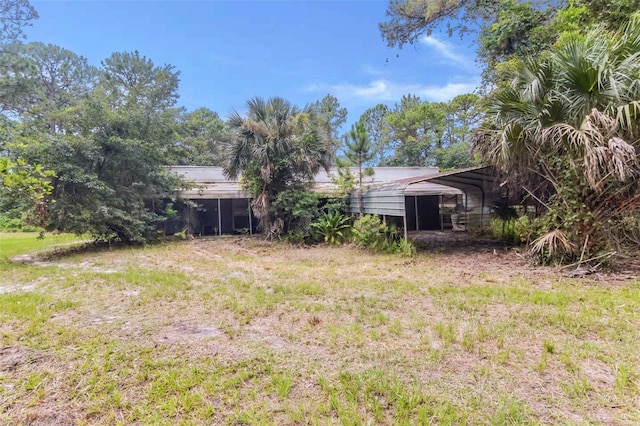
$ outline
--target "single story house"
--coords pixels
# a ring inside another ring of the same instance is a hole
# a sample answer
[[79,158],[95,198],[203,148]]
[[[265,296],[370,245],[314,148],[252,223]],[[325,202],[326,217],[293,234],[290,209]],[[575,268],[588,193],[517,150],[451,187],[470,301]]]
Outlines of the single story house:
[[[395,223],[407,232],[414,230],[438,230],[451,229],[460,226],[487,226],[490,220],[490,204],[499,197],[493,177],[493,169],[489,167],[480,167],[441,173],[434,167],[377,167],[372,176],[365,179],[362,194],[364,213],[381,215],[385,220]],[[171,166],[170,170],[192,183],[193,187],[179,191],[181,198],[191,201],[196,207],[190,207],[181,213],[185,222],[181,226],[189,225],[194,235],[215,235],[257,232],[257,221],[250,209],[250,196],[242,187],[239,181],[225,178],[221,167],[198,166]],[[331,197],[337,189],[331,178],[338,173],[332,170],[328,173],[322,170],[314,180],[313,190]],[[351,197],[351,212],[357,212],[359,191],[355,190]],[[352,168],[352,174],[357,176],[357,168]],[[458,220],[451,221],[452,216]]]

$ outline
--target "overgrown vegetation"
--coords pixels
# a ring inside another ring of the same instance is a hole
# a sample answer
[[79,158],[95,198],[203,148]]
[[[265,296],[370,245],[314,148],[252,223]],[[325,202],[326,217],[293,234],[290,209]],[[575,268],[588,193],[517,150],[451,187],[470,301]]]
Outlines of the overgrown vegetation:
[[[640,327],[640,282],[626,279],[567,279],[560,270],[533,269],[516,254],[482,249],[451,253],[420,254],[410,260],[383,253],[371,253],[348,246],[291,247],[249,238],[184,241],[141,248],[95,251],[49,259],[44,266],[0,263],[0,360],[0,424],[99,424],[349,424],[635,424],[640,417],[640,350],[637,332]],[[35,234],[0,235],[1,256],[19,254],[55,242],[49,237],[38,241]]]
[[362,215],[354,222],[352,230],[352,238],[354,243],[359,247],[375,251],[382,252],[398,253],[403,256],[412,256],[416,254],[416,249],[413,242],[405,240],[403,236],[399,235],[395,226],[384,223],[379,215]]
[[330,211],[323,214],[317,221],[312,224],[312,227],[319,233],[323,240],[325,242],[331,245],[338,245],[345,241],[349,237],[350,223],[350,218],[337,211]]
[[566,260],[587,259],[607,251],[621,251],[628,247],[637,247],[639,241],[630,234],[615,232],[636,217],[635,209],[638,204],[638,176],[640,168],[637,158],[640,104],[640,91],[637,83],[640,78],[640,19],[635,15],[626,27],[614,33],[597,28],[585,34],[568,35],[553,49],[539,58],[518,62],[512,71],[510,85],[501,88],[491,95],[489,120],[478,137],[476,145],[486,160],[507,171],[513,189],[525,191],[544,206],[545,211],[540,221],[540,233],[532,248],[543,260]]
[[[483,62],[486,96],[484,100],[485,123],[475,135],[474,145],[485,163],[494,165],[504,172],[503,188],[508,188],[513,202],[537,205],[543,217],[530,221],[527,237],[534,252],[542,262],[582,261],[638,247],[637,190],[640,93],[637,83],[640,77],[638,0],[624,0],[555,2],[546,0],[523,2],[511,0],[471,1],[463,0],[445,1],[420,0],[390,2],[387,21],[379,26],[390,47],[415,42],[446,25],[450,35],[476,33],[479,48],[478,57]],[[503,218],[500,224],[513,234],[513,221]]]
[[243,185],[253,197],[252,209],[266,235],[272,238],[290,230],[298,231],[291,221],[294,217],[283,210],[287,208],[296,209],[284,203],[276,206],[278,197],[294,196],[299,197],[309,188],[316,173],[322,168],[328,170],[332,157],[331,142],[324,137],[310,108],[300,109],[282,98],[275,97],[267,100],[255,98],[247,102],[248,111],[245,118],[236,112],[229,120],[230,126],[234,131],[234,139],[229,152],[225,172],[229,176],[235,178],[242,174]]
[[[81,56],[62,47],[39,42],[21,43],[21,29],[38,16],[27,0],[4,0],[0,11],[0,213],[6,230],[22,223],[47,229],[91,235],[96,240],[144,243],[161,239],[181,183],[163,167],[171,163],[223,165],[228,176],[242,176],[244,186],[253,197],[252,208],[266,236],[301,243],[313,240],[311,224],[331,209],[347,214],[347,206],[327,206],[309,191],[315,173],[336,164],[343,189],[362,191],[363,179],[372,165],[435,166],[445,169],[472,166],[481,160],[504,171],[503,188],[515,203],[536,204],[543,217],[516,221],[502,217],[502,238],[511,241],[529,241],[541,260],[547,262],[584,260],[626,251],[640,243],[637,154],[640,110],[639,19],[636,14],[640,0],[517,1],[513,0],[392,1],[388,8],[388,21],[380,25],[383,36],[392,47],[414,42],[445,24],[450,34],[478,32],[478,57],[485,66],[485,91],[459,95],[447,102],[430,102],[410,93],[403,95],[393,107],[381,104],[367,110],[348,133],[340,137],[340,127],[346,123],[347,111],[331,93],[301,109],[280,97],[251,99],[245,116],[235,113],[226,121],[205,107],[189,112],[178,106],[179,71],[170,65],[158,65],[138,52],[114,52],[96,67]],[[359,167],[358,183],[344,172],[347,161]],[[475,152],[470,151],[473,132]],[[359,199],[359,213],[365,213]]]

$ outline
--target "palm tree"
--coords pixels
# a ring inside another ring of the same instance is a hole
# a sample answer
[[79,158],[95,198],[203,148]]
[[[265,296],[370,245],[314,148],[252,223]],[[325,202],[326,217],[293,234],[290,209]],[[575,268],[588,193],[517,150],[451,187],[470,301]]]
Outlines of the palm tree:
[[637,180],[632,178],[640,174],[637,157],[640,109],[640,16],[634,16],[622,31],[612,34],[601,28],[595,28],[586,34],[569,36],[559,45],[536,60],[528,59],[520,61],[514,70],[510,84],[499,89],[492,95],[488,124],[477,134],[475,143],[485,160],[510,172],[524,188],[537,182],[539,188],[525,188],[534,196],[543,189],[551,195],[548,201],[547,227],[548,235],[558,235],[558,229],[566,232],[575,250],[582,254],[591,249],[600,249],[605,245],[604,216],[613,209],[620,209],[632,199],[637,200]]
[[228,177],[237,178],[241,173],[245,187],[253,197],[252,208],[264,232],[268,234],[279,233],[284,225],[279,218],[271,217],[270,206],[276,195],[283,190],[308,185],[321,167],[328,170],[331,159],[331,152],[329,142],[323,139],[309,108],[300,109],[280,97],[273,97],[266,100],[256,97],[247,102],[247,113],[245,117],[234,111],[227,122],[233,132],[233,140],[230,146],[224,171]]
[[350,131],[344,137],[344,142],[346,150],[345,155],[350,162],[358,167],[358,206],[360,215],[364,214],[363,197],[363,165],[367,162],[373,159],[374,155],[370,140],[367,134],[365,122],[361,120],[352,126]]

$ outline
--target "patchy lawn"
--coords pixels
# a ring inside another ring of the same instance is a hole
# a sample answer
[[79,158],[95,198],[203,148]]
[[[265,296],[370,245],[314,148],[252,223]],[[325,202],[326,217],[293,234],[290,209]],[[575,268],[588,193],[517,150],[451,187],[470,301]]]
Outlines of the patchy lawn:
[[296,248],[249,238],[215,238],[180,242],[138,249],[104,250],[66,256],[38,265],[0,263],[0,424],[277,424],[572,424],[635,425],[640,423],[640,281],[603,276],[586,279],[564,279],[561,270],[531,267],[515,253],[480,248],[458,252],[431,252],[409,259],[367,253],[350,247]]

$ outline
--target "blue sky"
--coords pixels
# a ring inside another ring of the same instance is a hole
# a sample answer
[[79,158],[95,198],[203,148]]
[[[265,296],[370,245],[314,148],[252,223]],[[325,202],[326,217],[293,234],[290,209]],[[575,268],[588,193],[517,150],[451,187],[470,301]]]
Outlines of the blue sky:
[[469,40],[437,34],[424,38],[414,46],[406,46],[401,50],[388,48],[380,35],[377,24],[384,21],[388,1],[163,1],[31,1],[41,18],[25,31],[28,41],[39,41],[59,45],[87,58],[91,64],[97,65],[113,52],[137,50],[158,64],[172,64],[180,71],[180,104],[190,110],[205,106],[226,118],[232,109],[243,111],[246,100],[256,96],[281,96],[301,106],[319,99],[328,93],[334,95],[349,112],[348,123],[354,122],[368,108],[382,102],[391,106],[405,94],[413,93],[428,101],[446,101],[458,94],[471,92],[480,82],[480,71],[475,62],[474,48]]

